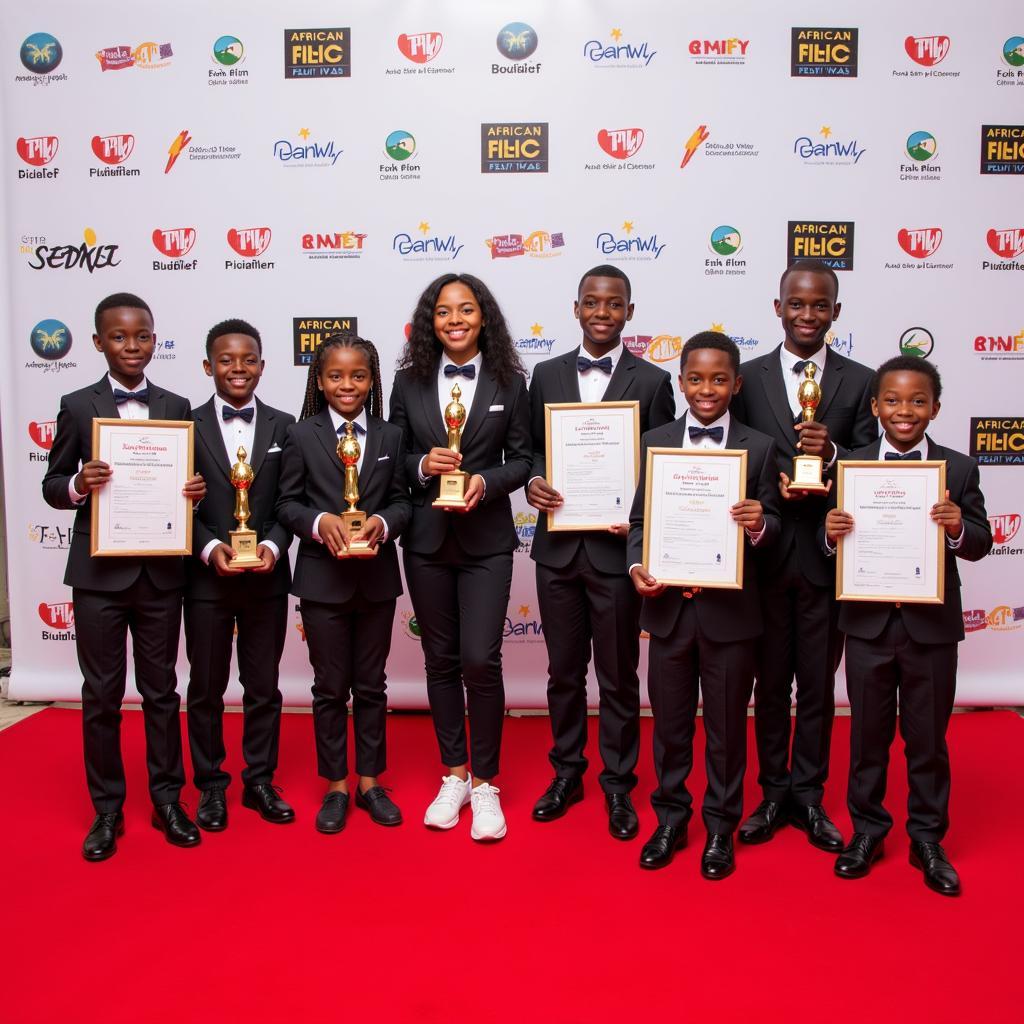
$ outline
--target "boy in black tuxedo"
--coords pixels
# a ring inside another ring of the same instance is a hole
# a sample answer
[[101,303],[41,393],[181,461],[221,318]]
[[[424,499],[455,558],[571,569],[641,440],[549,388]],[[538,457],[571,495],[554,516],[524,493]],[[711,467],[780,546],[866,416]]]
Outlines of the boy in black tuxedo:
[[754,678],[756,641],[762,629],[757,576],[748,550],[745,557],[742,589],[665,587],[642,566],[647,452],[652,446],[697,449],[747,449],[746,498],[730,507],[731,517],[744,529],[749,547],[769,545],[777,539],[780,529],[773,439],[746,426],[730,413],[730,402],[742,386],[737,345],[721,333],[703,332],[689,339],[682,349],[679,384],[688,406],[683,418],[643,435],[640,480],[631,511],[628,544],[629,573],[643,601],[640,624],[650,635],[648,688],[654,719],[654,756],[658,786],[651,798],[659,824],[641,852],[640,867],[654,869],[667,866],[686,843],[692,800],[685,786],[692,764],[698,689],[703,696],[707,781],[702,813],[708,834],[701,860],[701,874],[710,881],[725,878],[734,871],[733,833],[740,821],[746,756],[746,716]]
[[[862,878],[882,852],[883,841],[894,821],[883,805],[890,748],[895,735],[898,699],[900,731],[905,743],[909,785],[907,830],[910,837],[910,863],[923,872],[925,884],[943,895],[959,895],[961,881],[940,844],[948,828],[950,769],[945,734],[955,697],[958,644],[964,637],[957,557],[976,562],[989,553],[993,543],[975,459],[932,442],[925,431],[940,409],[941,379],[934,365],[917,357],[900,356],[883,363],[876,373],[871,407],[881,423],[885,435],[848,457],[861,460],[945,460],[947,494],[931,510],[931,517],[945,532],[945,595],[943,604],[842,602],[839,625],[846,635],[846,676],[851,709],[851,751],[848,804],[855,831],[851,841],[836,860],[835,873],[841,877]],[[834,496],[819,538],[828,557],[835,554],[837,540],[857,529],[851,514],[837,509]]]
[[[96,817],[83,845],[83,856],[90,861],[104,860],[116,853],[116,840],[124,831],[125,778],[120,747],[121,706],[126,688],[126,638],[131,630],[137,686],[143,699],[150,795],[154,805],[152,822],[174,846],[195,846],[201,837],[178,801],[184,778],[175,667],[180,631],[184,569],[181,557],[90,557],[90,493],[106,485],[112,473],[109,464],[91,458],[93,418],[189,420],[189,401],[154,385],[144,375],[156,345],[151,308],[140,298],[124,292],[107,296],[96,306],[94,344],[107,360],[108,372],[96,383],[62,397],[48,467],[42,485],[44,499],[55,509],[77,509],[64,583],[71,586],[75,612],[77,653],[83,677],[82,703],[86,777]],[[201,474],[189,478],[182,494],[196,503],[206,494]]]
[[638,781],[634,772],[639,750],[639,599],[631,582],[622,574],[628,523],[611,526],[607,532],[549,533],[546,514],[562,505],[562,496],[546,483],[545,403],[639,401],[640,433],[673,421],[675,405],[669,373],[635,357],[621,345],[621,332],[634,313],[629,278],[615,266],[598,266],[588,271],[580,281],[574,313],[583,331],[582,344],[568,353],[540,363],[533,371],[530,388],[533,462],[526,500],[539,511],[531,555],[536,564],[537,591],[549,661],[547,696],[554,744],[548,756],[556,776],[532,809],[535,821],[559,819],[583,794],[582,778],[588,764],[584,752],[587,735],[587,672],[592,644],[600,694],[599,745],[603,766],[599,781],[604,792],[612,837],[626,840],[636,836],[639,824],[629,794]]
[[[850,450],[867,444],[878,435],[870,404],[871,370],[829,349],[825,339],[832,322],[839,317],[838,278],[833,270],[818,260],[798,260],[783,273],[775,309],[784,329],[784,342],[773,351],[743,364],[745,385],[731,407],[737,418],[775,439],[782,529],[779,543],[756,556],[764,622],[754,691],[756,732],[762,801],[738,832],[741,842],[760,843],[769,840],[786,821],[805,831],[812,846],[838,853],[843,839],[823,808],[834,708],[835,673],[842,656],[842,636],[837,625],[838,611],[834,597],[834,566],[822,554],[815,534],[826,506],[823,496],[798,491],[788,485],[795,455],[820,455],[827,469]],[[822,396],[813,422],[799,422],[798,387],[807,361],[815,363]],[[796,681],[796,710],[790,757],[791,699],[794,677]]]
[[[285,643],[290,572],[287,554],[292,534],[274,520],[281,454],[293,416],[265,405],[254,396],[264,367],[260,332],[243,320],[231,319],[215,325],[207,335],[204,371],[214,381],[215,395],[192,413],[196,432],[195,465],[208,483],[208,495],[196,511],[194,527],[194,556],[186,561],[187,578],[184,608],[186,646],[191,668],[187,696],[189,739],[195,783],[201,794],[196,819],[207,832],[227,828],[226,790],[231,776],[224,770],[223,697],[227,687],[236,625],[239,675],[243,691],[243,805],[254,809],[273,824],[293,821],[293,809],[279,797],[272,784],[277,762],[282,698],[278,686],[278,667]],[[230,531],[239,528],[234,515],[236,496],[230,473],[241,446],[255,475],[248,492],[251,517],[246,525],[256,532],[261,566],[247,571],[231,567]]]

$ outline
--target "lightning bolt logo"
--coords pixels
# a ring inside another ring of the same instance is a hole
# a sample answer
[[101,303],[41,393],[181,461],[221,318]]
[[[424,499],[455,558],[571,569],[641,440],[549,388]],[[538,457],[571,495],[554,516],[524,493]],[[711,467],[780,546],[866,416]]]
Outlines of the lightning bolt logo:
[[699,125],[686,142],[684,154],[679,168],[685,168],[700,145],[706,141],[710,134],[705,125]]
[[168,150],[169,157],[164,172],[166,175],[171,170],[179,156],[192,140],[188,130],[182,130],[175,138],[172,142]]

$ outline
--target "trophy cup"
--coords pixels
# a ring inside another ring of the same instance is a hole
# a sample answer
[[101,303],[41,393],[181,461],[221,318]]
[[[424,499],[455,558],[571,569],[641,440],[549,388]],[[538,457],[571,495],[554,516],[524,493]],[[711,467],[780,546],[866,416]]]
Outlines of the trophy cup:
[[[460,470],[441,474],[439,497],[432,503],[433,507],[452,509],[464,509],[467,505],[465,494],[470,474]],[[461,435],[466,417],[466,408],[460,401],[461,389],[456,381],[451,390],[451,401],[444,409],[444,420],[448,429],[448,448],[459,454]]]
[[[822,479],[823,460],[820,456],[801,454],[794,458],[791,489],[812,493],[825,493],[827,488]],[[817,366],[809,360],[804,365],[804,376],[799,385],[797,397],[801,410],[801,422],[807,423],[814,420],[816,410],[821,400],[821,387],[815,379]]]
[[244,446],[237,449],[237,462],[231,467],[230,480],[236,492],[234,515],[238,523],[238,529],[229,531],[230,545],[234,553],[228,564],[231,568],[246,569],[262,566],[262,560],[257,554],[257,533],[246,526],[251,514],[249,506],[248,492],[254,480],[254,473],[250,464],[246,461],[247,455]]
[[345,433],[337,442],[337,454],[344,466],[344,499],[349,507],[339,514],[346,525],[349,537],[347,550],[339,552],[337,558],[358,557],[374,557],[377,549],[364,540],[356,539],[356,535],[362,532],[366,521],[366,514],[356,507],[359,498],[357,465],[360,455],[360,445],[355,435],[353,422],[349,421],[345,425]]

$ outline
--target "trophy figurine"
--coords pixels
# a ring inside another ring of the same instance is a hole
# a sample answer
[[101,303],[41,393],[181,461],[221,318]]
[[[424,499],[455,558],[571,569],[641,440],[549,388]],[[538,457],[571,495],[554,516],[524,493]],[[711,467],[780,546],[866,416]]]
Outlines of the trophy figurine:
[[[465,493],[470,475],[460,469],[441,474],[439,496],[431,505],[438,508],[461,509],[466,507]],[[448,430],[448,448],[458,455],[460,449],[461,434],[466,418],[466,407],[460,402],[461,390],[457,381],[451,389],[451,401],[444,409],[444,420]]]
[[[823,460],[820,456],[801,454],[794,458],[791,489],[814,493],[824,493],[827,489],[822,479]],[[817,366],[809,360],[804,365],[804,376],[799,385],[797,396],[801,411],[801,422],[807,423],[813,421],[822,396],[821,387],[815,379]]]
[[254,473],[250,464],[246,461],[247,453],[245,447],[239,447],[237,451],[237,462],[231,467],[230,480],[236,494],[234,515],[238,523],[238,529],[229,531],[230,545],[234,553],[228,564],[231,568],[244,569],[262,566],[262,560],[257,553],[257,533],[246,526],[251,514],[248,493],[254,479]]
[[349,421],[345,425],[345,433],[337,442],[337,454],[344,466],[344,499],[349,508],[339,514],[347,527],[349,539],[347,550],[340,552],[337,557],[341,558],[354,557],[371,557],[376,555],[376,548],[356,536],[363,531],[366,520],[366,514],[356,508],[359,497],[357,465],[361,451],[359,443],[355,435],[353,422]]

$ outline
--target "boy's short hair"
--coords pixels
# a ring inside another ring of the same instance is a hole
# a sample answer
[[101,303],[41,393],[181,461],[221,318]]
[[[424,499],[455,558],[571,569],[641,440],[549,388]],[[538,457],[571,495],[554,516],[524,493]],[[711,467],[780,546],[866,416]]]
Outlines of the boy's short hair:
[[581,277],[577,291],[577,296],[582,295],[583,285],[586,279],[590,277],[607,277],[619,279],[624,282],[627,295],[627,302],[631,300],[631,284],[629,278],[622,270],[617,267],[605,264],[597,266],[589,270]]
[[729,357],[730,364],[734,373],[738,376],[740,368],[740,352],[738,347],[732,339],[722,332],[710,331],[704,331],[696,334],[687,340],[682,349],[680,360],[680,373],[683,373],[689,354],[695,350],[706,349],[712,349],[725,352]]
[[207,360],[209,360],[214,342],[219,338],[231,334],[239,334],[251,337],[256,342],[261,358],[263,353],[261,337],[257,329],[245,320],[238,318],[229,318],[213,326],[208,333],[205,347]]
[[102,314],[111,309],[121,307],[144,309],[153,320],[153,315],[150,306],[140,297],[131,293],[123,292],[109,295],[100,301],[96,308],[94,315],[94,324],[96,333],[100,334],[100,321]]
[[877,400],[880,392],[881,379],[886,373],[907,371],[920,373],[928,377],[931,382],[934,400],[939,402],[942,390],[941,377],[937,368],[934,364],[918,356],[912,356],[900,355],[889,359],[881,364],[875,372],[871,386],[871,396]]
[[790,274],[802,272],[826,275],[831,279],[834,287],[834,301],[838,301],[839,291],[839,280],[835,271],[821,260],[815,259],[799,259],[786,268],[780,278],[779,287],[779,296],[781,297],[785,280]]

